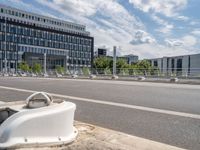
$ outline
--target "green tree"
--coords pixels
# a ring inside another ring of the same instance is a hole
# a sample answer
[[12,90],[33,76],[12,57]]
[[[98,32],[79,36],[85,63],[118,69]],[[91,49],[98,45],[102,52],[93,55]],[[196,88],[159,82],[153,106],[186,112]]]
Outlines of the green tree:
[[127,60],[122,59],[118,59],[116,63],[116,67],[119,69],[127,68],[128,66],[127,62],[125,61]]
[[21,62],[21,64],[20,62],[18,66],[20,70],[25,72],[30,71],[31,71],[31,69],[27,63],[25,62]]
[[94,64],[95,68],[104,69],[109,67],[111,60],[110,58],[106,57],[99,57],[95,59],[94,60]]
[[104,70],[104,74],[107,75],[111,75],[112,73],[110,68],[105,68]]
[[122,68],[124,69],[120,69],[119,72],[120,75],[130,75],[130,72],[128,68]]
[[146,60],[141,60],[143,61],[140,61],[137,63],[136,64],[138,68],[142,69],[146,69],[147,70],[152,68],[150,62]]
[[88,76],[90,73],[90,71],[88,67],[83,67],[82,72],[83,70],[83,75]]
[[137,73],[140,75],[146,75],[150,74],[153,68],[148,60],[141,60],[143,61],[138,61],[140,62],[136,63],[136,67],[138,71]]
[[32,68],[32,71],[35,73],[40,73],[42,70],[41,64],[37,63],[35,63]]

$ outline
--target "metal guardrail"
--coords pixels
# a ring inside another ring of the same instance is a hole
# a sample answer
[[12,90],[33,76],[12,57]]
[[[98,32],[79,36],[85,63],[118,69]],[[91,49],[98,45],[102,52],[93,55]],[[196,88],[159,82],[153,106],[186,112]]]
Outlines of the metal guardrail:
[[[148,69],[144,68],[140,69],[134,69],[125,68],[121,69],[117,69],[116,71],[116,75],[121,76],[137,76],[154,77],[200,77],[200,68],[193,68],[189,70],[186,68],[171,68],[165,69],[167,68],[161,69]],[[97,68],[99,69],[91,69],[91,71],[93,74],[100,75],[112,75],[112,69],[101,69]]]
[[[134,69],[124,68],[122,69],[116,69],[116,75],[120,77],[136,77],[140,76],[157,78],[167,78],[171,77],[188,78],[200,78],[200,68],[193,68],[189,70],[190,69],[184,68],[171,68],[165,69],[165,68],[161,70],[162,69],[145,69],[147,68],[138,69],[132,68]],[[46,74],[45,74],[42,72],[37,73],[29,72],[24,72],[20,71],[16,73],[11,73],[3,74],[5,73],[0,73],[0,76],[19,76],[23,77],[28,76],[35,77],[46,76],[51,76],[60,77],[76,75],[81,76],[89,76],[93,74],[93,75],[100,76],[112,76],[113,74],[112,69],[110,68],[91,68],[86,68],[82,69],[72,70],[67,70],[63,72],[58,72],[55,70],[47,70]]]

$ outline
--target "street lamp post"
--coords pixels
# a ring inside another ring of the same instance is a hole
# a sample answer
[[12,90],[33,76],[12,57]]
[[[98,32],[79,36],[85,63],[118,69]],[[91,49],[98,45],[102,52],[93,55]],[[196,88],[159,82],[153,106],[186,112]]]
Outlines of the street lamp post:
[[118,76],[116,74],[116,58],[117,60],[116,56],[117,58],[116,53],[116,46],[114,46],[113,49],[113,72],[112,79],[118,79]]
[[46,53],[44,53],[44,74],[46,74]]
[[6,48],[7,40],[7,22],[6,13],[5,15],[5,44],[4,49],[5,47],[4,51],[5,53],[4,57],[5,55],[4,60],[4,66],[5,68],[4,73],[7,74],[7,49],[6,51],[7,47]]
[[116,46],[114,46],[113,49],[113,76],[117,75],[116,74]]

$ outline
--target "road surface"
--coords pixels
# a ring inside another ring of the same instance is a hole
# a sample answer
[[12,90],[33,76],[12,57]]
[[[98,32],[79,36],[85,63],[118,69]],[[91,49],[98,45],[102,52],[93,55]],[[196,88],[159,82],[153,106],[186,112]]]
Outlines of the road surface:
[[77,109],[75,119],[84,122],[119,131],[127,133],[136,136],[152,140],[187,149],[200,150],[200,85],[175,84],[159,83],[132,82],[124,81],[114,81],[92,80],[56,79],[17,78],[1,77],[0,80],[0,101],[12,101],[25,99],[31,92],[38,91],[45,91],[54,94],[54,96],[64,98],[77,104]]

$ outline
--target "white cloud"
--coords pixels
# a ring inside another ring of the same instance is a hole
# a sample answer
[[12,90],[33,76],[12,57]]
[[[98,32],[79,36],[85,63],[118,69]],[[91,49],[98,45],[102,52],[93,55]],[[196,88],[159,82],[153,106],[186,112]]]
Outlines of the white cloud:
[[196,29],[191,32],[193,35],[200,36],[200,28],[198,29]]
[[197,44],[197,40],[194,36],[188,35],[186,37],[185,35],[182,39],[184,43],[185,46],[188,47],[193,46]]
[[[13,0],[9,0],[10,2],[12,1],[12,5],[16,4],[18,8],[27,9],[32,9],[32,12],[41,13],[49,16],[53,15],[58,17],[64,20],[67,20],[78,23],[85,24],[87,28],[91,33],[92,37],[94,35],[95,47],[100,47],[105,44],[109,51],[110,54],[114,44],[121,47],[120,53],[118,50],[121,55],[128,54],[135,54],[140,56],[140,58],[148,58],[177,55],[191,53],[191,49],[187,50],[184,46],[174,46],[179,44],[178,42],[174,42],[172,47],[168,47],[164,45],[159,45],[156,40],[152,35],[148,33],[145,26],[137,17],[132,14],[130,14],[128,10],[116,0],[56,0],[48,1],[50,0],[35,0],[40,4],[43,9],[36,8],[36,7],[29,3],[29,1]],[[151,6],[151,8],[146,8],[146,11],[150,12],[154,12],[156,17],[154,18],[161,26],[158,30],[163,33],[170,33],[174,26],[173,24],[158,17],[156,13],[165,14],[165,12],[168,17],[173,11],[175,15],[179,11],[180,6],[176,6],[178,7],[177,11],[171,8],[167,12],[167,10],[163,8],[163,13],[159,10],[155,10],[159,6]],[[180,44],[181,42],[185,43],[184,39],[185,40],[189,41],[195,45],[195,39],[190,36],[185,37],[180,39]],[[166,0],[160,1],[162,0],[153,1],[155,0],[143,0],[143,2],[148,1],[154,3],[159,3],[163,2],[164,6],[167,3]],[[175,5],[178,3],[174,1]],[[178,13],[177,16],[181,16]]]
[[[82,8],[79,8],[79,0],[72,1],[68,0],[53,0],[53,2],[46,0],[37,0],[38,3],[42,4],[51,8],[61,13],[66,17],[76,22],[82,23],[86,24],[87,28],[95,39],[95,46],[97,47],[105,45],[111,50],[114,45],[121,46],[122,49],[120,53],[123,54],[135,53],[136,52],[131,50],[135,48],[133,48],[133,40],[135,44],[143,44],[147,43],[148,44],[154,43],[156,40],[145,31],[145,27],[143,23],[138,19],[134,16],[130,14],[124,7],[114,0],[105,1],[103,0],[83,0],[84,4]],[[80,13],[82,15],[76,15]],[[87,7],[89,8],[87,11]]]
[[146,44],[144,43],[148,44],[151,44],[156,42],[157,41],[146,32],[141,30],[137,30],[139,31],[135,32],[135,34],[134,38],[130,43],[134,45],[141,44]]
[[188,21],[189,19],[189,17],[183,16],[179,16],[175,19],[182,21]]
[[84,16],[90,16],[96,13],[96,9],[95,5],[94,5],[91,3],[87,3],[83,0],[84,1],[76,0],[53,0],[52,2],[45,0],[41,0],[41,2],[50,4],[54,4],[54,6],[57,6],[61,8],[61,9],[66,11],[67,12],[71,12],[76,13],[74,14],[81,16],[79,15]]
[[190,22],[190,25],[194,26],[195,25],[199,25],[200,23],[197,21],[194,21]]
[[188,35],[185,36],[179,39],[166,39],[165,41],[167,45],[167,46],[172,47],[181,47],[186,49],[191,48],[191,47],[196,45],[197,44],[197,40],[194,36]]
[[166,21],[155,15],[152,15],[151,17],[155,22],[156,20],[156,24],[157,22],[160,26],[161,24],[161,27],[155,30],[157,31],[165,34],[169,34],[174,27],[174,25],[169,23],[169,22]]
[[167,45],[167,46],[172,47],[179,47],[184,45],[184,42],[180,40],[174,39],[166,39],[165,41]]
[[137,8],[145,12],[148,12],[159,13],[169,17],[173,16],[177,16],[179,11],[183,9],[187,6],[187,0],[129,0],[129,3],[131,3]]

